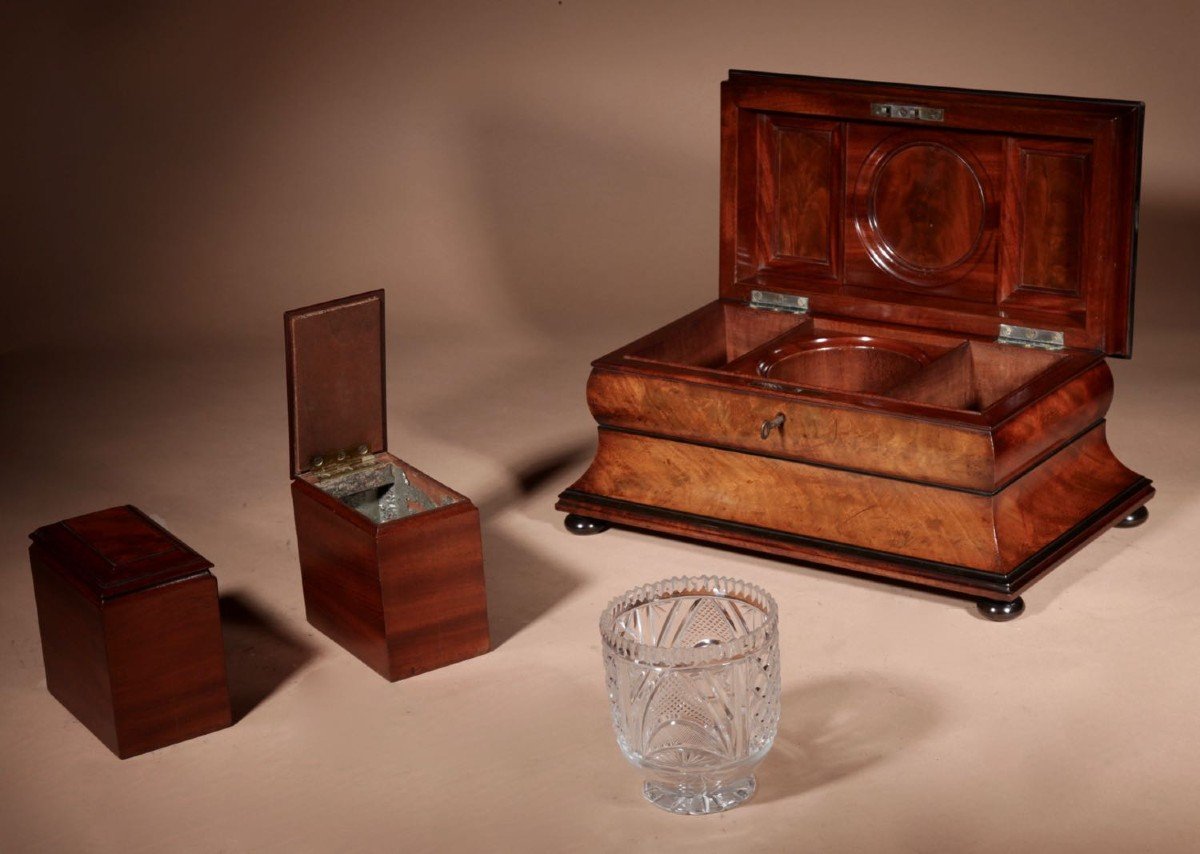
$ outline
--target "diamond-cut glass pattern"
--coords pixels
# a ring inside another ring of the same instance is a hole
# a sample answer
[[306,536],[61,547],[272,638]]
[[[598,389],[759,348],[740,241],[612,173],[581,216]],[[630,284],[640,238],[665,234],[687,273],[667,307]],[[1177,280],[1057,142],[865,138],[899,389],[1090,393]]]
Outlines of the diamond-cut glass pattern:
[[703,813],[727,809],[748,798],[754,791],[753,771],[772,744],[779,722],[777,609],[772,598],[758,587],[724,577],[675,578],[630,591],[614,600],[601,617],[607,683],[617,741],[626,757],[644,771],[646,798],[674,812]]

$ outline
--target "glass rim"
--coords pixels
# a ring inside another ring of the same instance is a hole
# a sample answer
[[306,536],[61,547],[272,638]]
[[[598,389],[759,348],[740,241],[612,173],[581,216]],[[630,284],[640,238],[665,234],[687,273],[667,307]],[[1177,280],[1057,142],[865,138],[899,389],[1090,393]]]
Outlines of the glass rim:
[[[707,575],[686,577],[678,576],[633,588],[611,600],[601,613],[599,627],[602,639],[608,648],[623,658],[645,665],[664,667],[689,667],[719,664],[735,660],[763,646],[768,639],[777,634],[778,606],[771,594],[755,584],[727,577]],[[617,631],[616,622],[619,616],[634,607],[655,601],[682,597],[689,594],[741,600],[764,612],[764,623],[748,633],[729,642],[699,647],[668,647],[640,643]]]

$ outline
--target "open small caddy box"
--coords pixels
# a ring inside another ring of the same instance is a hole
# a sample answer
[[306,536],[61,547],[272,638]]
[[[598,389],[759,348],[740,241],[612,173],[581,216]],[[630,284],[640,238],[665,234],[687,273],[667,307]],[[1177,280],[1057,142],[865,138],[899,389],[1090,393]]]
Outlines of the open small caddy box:
[[376,291],[290,311],[285,314],[292,494],[306,611],[310,622],[392,682],[483,653],[490,648],[478,509],[467,499],[386,451],[386,425],[383,291]]
[[594,362],[587,402],[600,427],[598,454],[585,474],[559,497],[570,531],[593,534],[614,523],[750,549],[975,596],[987,617],[1006,620],[1021,612],[1020,591],[1109,526],[1144,521],[1152,484],[1113,457],[1103,423],[1114,392],[1106,357],[1131,355],[1132,288],[1143,113],[1142,104],[870,83],[734,71],[722,87],[720,299]]

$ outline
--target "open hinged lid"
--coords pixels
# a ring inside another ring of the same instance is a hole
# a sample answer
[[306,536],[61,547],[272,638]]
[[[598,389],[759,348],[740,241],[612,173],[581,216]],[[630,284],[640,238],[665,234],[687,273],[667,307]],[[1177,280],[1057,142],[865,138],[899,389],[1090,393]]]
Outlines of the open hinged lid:
[[83,585],[91,596],[105,598],[181,580],[211,568],[212,564],[174,536],[136,507],[124,505],[65,520],[40,528],[30,535],[31,540],[55,559],[56,563]]
[[342,454],[378,453],[386,449],[384,318],[384,292],[379,290],[288,311],[284,316],[288,395],[291,473],[294,477]]
[[1131,348],[1132,290],[1144,107],[1135,102],[1037,96],[731,71],[722,88],[721,297],[745,302],[775,304],[806,296],[810,311],[969,334],[1016,337],[1128,356]]

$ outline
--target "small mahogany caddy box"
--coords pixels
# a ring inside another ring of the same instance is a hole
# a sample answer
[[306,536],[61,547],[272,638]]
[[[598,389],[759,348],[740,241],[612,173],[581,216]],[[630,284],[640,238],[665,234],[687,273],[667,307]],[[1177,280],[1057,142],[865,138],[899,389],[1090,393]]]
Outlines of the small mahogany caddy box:
[[292,493],[307,620],[390,681],[395,681],[487,652],[490,648],[479,514],[471,501],[386,452],[384,293],[376,291],[286,312],[285,317]]
[[229,726],[231,717],[216,581],[209,568],[213,565],[134,507],[124,505],[44,526],[31,534],[30,556],[48,690],[120,758],[126,758]]
[[755,550],[971,595],[996,620],[1016,616],[1024,588],[1113,523],[1138,524],[1153,490],[1149,481],[1120,464],[1106,442],[1104,419],[1114,392],[1106,357],[1131,353],[1132,295],[1143,116],[1141,103],[969,91],[733,71],[722,87],[719,299],[593,363],[587,402],[600,427],[598,452],[589,470],[559,497],[570,529],[587,534],[615,523]]

